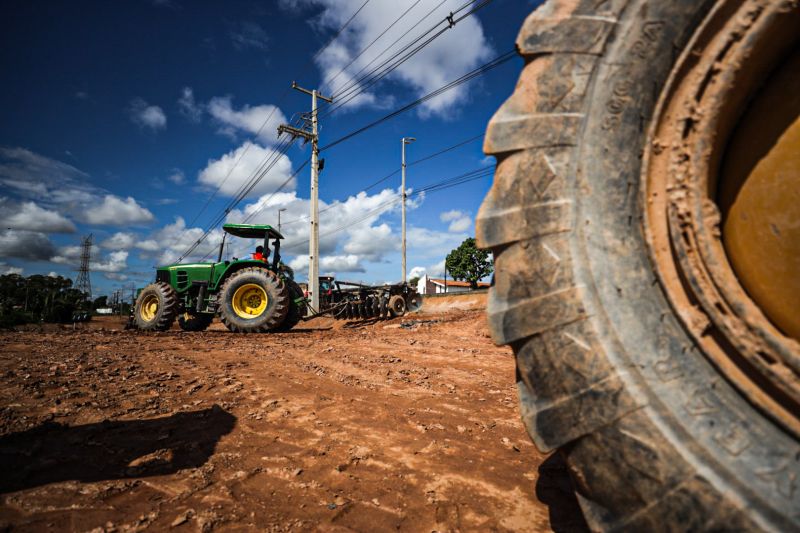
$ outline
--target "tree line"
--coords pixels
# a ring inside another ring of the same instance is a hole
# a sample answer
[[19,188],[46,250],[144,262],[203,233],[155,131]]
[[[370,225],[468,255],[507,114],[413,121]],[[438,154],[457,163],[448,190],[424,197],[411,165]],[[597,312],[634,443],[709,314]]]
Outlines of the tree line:
[[71,322],[77,313],[86,313],[90,311],[91,303],[86,301],[86,295],[73,287],[73,280],[59,276],[33,275],[26,277],[16,274],[0,275],[0,327],[9,327],[20,324],[42,322],[55,322],[66,323]]

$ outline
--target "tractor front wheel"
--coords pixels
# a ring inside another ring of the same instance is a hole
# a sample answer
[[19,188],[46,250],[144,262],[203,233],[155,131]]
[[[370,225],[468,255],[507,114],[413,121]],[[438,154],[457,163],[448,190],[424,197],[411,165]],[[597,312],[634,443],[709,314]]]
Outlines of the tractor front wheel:
[[288,289],[285,283],[273,273],[263,268],[246,268],[230,276],[224,283],[219,296],[219,311],[220,319],[230,331],[246,333],[253,332],[266,332],[280,326],[286,317],[290,306]]
[[176,315],[177,297],[175,291],[168,283],[156,282],[144,288],[137,299],[134,311],[134,319],[136,327],[141,330],[150,331],[167,331],[172,325]]

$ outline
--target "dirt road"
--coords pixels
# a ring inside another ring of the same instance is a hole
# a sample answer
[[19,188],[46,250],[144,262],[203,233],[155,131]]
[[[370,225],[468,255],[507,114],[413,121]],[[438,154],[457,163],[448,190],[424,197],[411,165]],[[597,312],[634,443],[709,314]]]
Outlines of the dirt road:
[[491,344],[482,311],[461,310],[410,315],[404,319],[352,327],[319,320],[285,335],[230,335],[218,323],[205,333],[144,334],[121,331],[116,319],[102,319],[88,328],[0,333],[0,529],[99,531],[167,530],[366,531],[515,531],[582,530],[574,500],[566,491],[564,470],[555,459],[546,460],[531,444],[519,420],[511,351]]

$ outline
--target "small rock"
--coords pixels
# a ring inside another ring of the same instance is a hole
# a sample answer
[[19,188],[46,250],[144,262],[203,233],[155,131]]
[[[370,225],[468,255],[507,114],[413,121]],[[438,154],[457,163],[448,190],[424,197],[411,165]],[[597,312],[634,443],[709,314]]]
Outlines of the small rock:
[[380,506],[380,503],[378,499],[376,498],[374,498],[370,501],[376,506]]
[[170,527],[176,527],[185,523],[189,520],[191,511],[186,511],[180,515],[175,518],[171,524]]
[[303,471],[303,469],[301,468],[297,468],[293,471],[293,475],[296,476],[300,475]]
[[337,504],[332,502],[327,505],[327,507],[328,509],[333,510],[337,508]]

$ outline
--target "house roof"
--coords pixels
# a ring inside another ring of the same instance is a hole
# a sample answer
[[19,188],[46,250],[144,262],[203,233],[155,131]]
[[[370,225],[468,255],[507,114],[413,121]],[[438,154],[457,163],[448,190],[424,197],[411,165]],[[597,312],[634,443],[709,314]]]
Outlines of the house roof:
[[[446,285],[452,287],[469,287],[472,285],[467,281],[463,281],[447,280]],[[438,285],[445,286],[445,279],[441,279],[427,278],[432,282]],[[490,283],[482,282],[477,283],[478,288],[488,288],[490,285]]]

